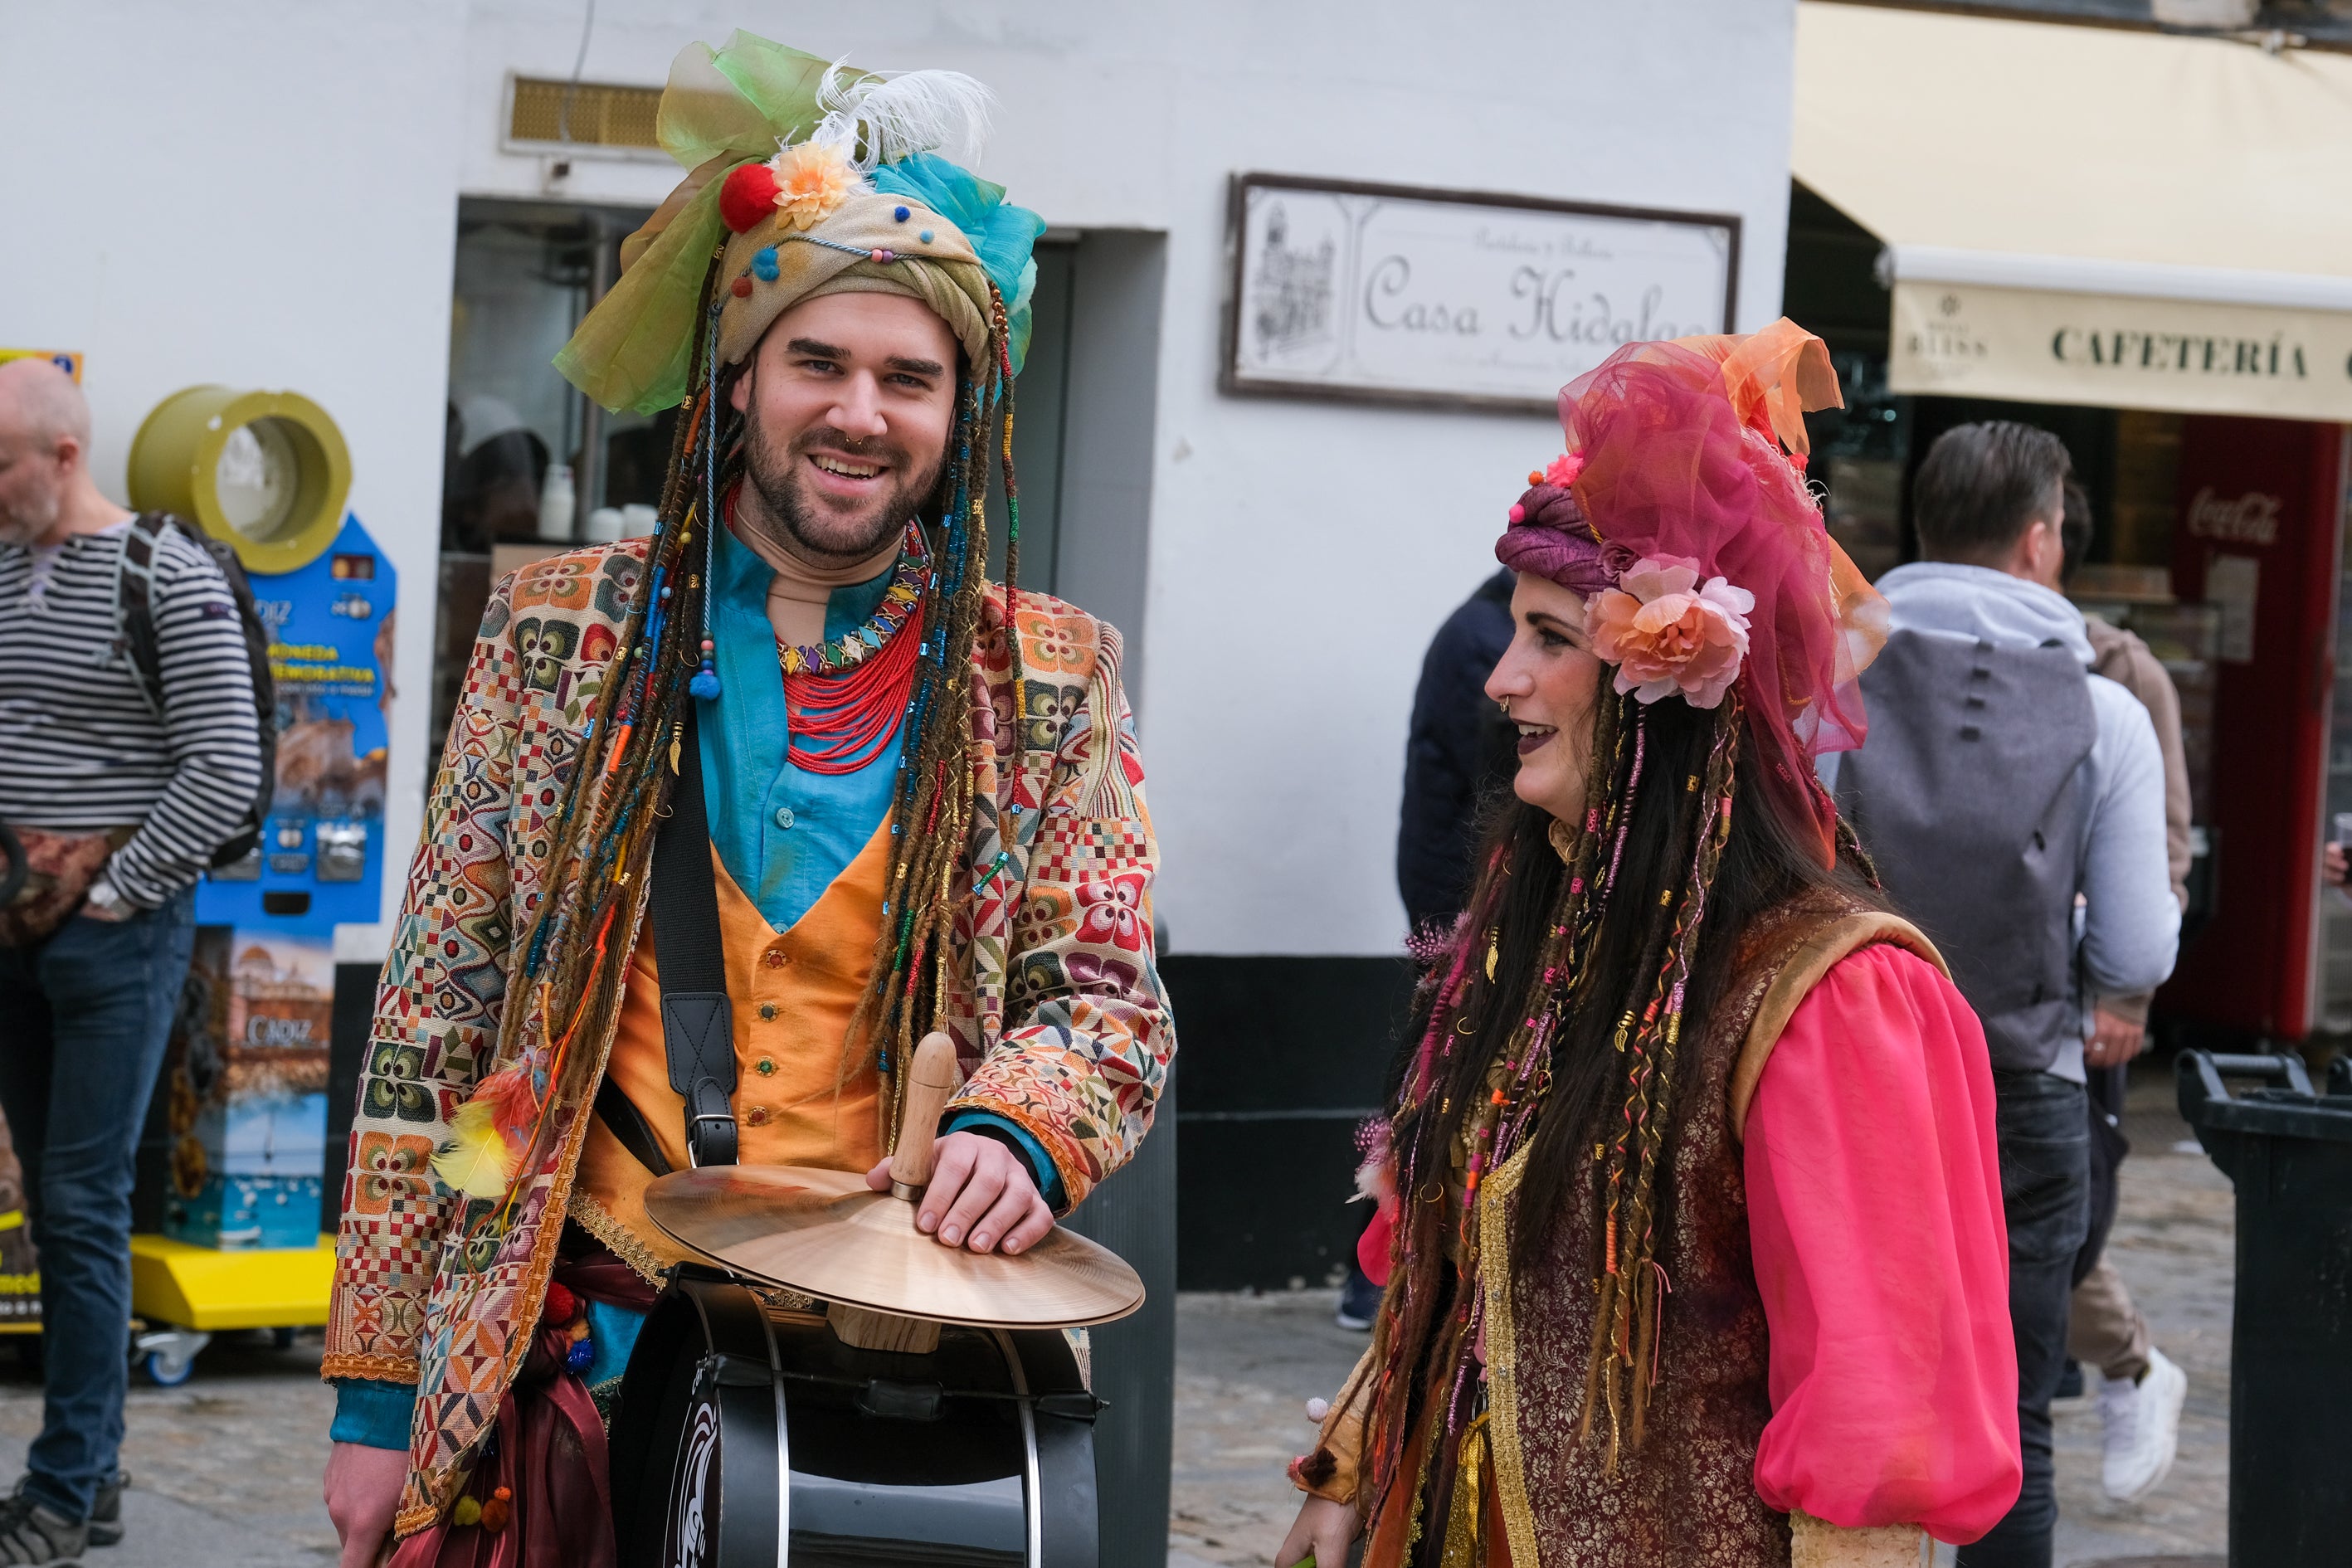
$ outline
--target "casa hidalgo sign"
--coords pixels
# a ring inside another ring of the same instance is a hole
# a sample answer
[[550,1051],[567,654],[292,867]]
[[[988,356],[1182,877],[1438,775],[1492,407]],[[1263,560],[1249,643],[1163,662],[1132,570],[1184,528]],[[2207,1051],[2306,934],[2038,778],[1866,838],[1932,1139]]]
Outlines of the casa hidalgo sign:
[[1899,279],[1894,289],[1889,383],[1895,392],[2196,413],[2352,422],[2352,313]]
[[1738,216],[1671,212],[1247,174],[1234,178],[1228,237],[1233,261],[1221,384],[1226,390],[1553,413],[1560,387],[1628,342],[1728,331],[1734,316],[1740,225]]

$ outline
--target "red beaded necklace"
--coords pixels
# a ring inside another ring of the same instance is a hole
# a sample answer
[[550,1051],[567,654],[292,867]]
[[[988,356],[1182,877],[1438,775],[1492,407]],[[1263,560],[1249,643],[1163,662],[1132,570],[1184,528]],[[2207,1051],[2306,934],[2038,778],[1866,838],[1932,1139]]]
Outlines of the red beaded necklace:
[[788,719],[788,761],[806,772],[828,775],[846,774],[866,766],[893,739],[907,711],[925,627],[921,592],[929,569],[929,555],[919,528],[910,524],[893,583],[873,618],[857,631],[820,648],[795,648],[778,640]]

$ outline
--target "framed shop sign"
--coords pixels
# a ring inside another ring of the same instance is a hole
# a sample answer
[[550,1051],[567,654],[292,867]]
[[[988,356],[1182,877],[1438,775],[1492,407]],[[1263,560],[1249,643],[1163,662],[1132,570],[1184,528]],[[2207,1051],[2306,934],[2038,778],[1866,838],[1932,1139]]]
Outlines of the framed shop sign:
[[1740,217],[1246,173],[1232,181],[1228,234],[1233,269],[1226,305],[1221,385],[1224,391],[1550,413],[1560,387],[1628,342],[1730,331],[1736,307]]

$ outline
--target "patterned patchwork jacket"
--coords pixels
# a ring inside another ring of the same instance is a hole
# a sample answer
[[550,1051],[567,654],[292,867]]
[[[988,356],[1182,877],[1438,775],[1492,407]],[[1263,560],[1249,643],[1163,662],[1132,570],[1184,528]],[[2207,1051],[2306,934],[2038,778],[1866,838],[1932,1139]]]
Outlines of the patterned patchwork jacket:
[[[577,1041],[551,1099],[554,1134],[508,1204],[463,1202],[433,1176],[428,1162],[477,1080],[491,1072],[509,979],[542,895],[557,808],[644,565],[644,540],[552,557],[502,582],[488,605],[434,786],[397,931],[382,976],[350,1148],[324,1375],[417,1384],[409,1482],[395,1528],[404,1535],[426,1526],[451,1502],[530,1343],[610,1038]],[[1175,1042],[1153,955],[1150,891],[1157,857],[1113,628],[1057,600],[1024,591],[1010,619],[1001,587],[992,593],[973,656],[973,733],[967,752],[976,798],[949,1017],[969,1079],[956,1104],[999,1113],[1029,1131],[1054,1162],[1073,1205],[1131,1156],[1149,1128]],[[1025,703],[1017,713],[1008,636],[1020,637]]]

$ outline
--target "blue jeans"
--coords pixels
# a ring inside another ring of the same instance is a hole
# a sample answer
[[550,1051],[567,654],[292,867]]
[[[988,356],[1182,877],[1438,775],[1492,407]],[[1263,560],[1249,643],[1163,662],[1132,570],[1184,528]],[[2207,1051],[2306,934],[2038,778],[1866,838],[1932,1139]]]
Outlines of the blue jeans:
[[2085,1088],[2046,1073],[1995,1071],[1997,1138],[2010,1254],[2010,1298],[2018,1366],[2023,1481],[2017,1503],[1990,1533],[1958,1552],[1959,1568],[2051,1568],[2056,1510],[2051,1404],[2063,1368],[2074,1264],[2089,1229],[2090,1136]]
[[193,891],[184,891],[162,907],[114,923],[79,914],[40,945],[0,949],[0,1100],[22,1164],[41,1278],[46,1384],[43,1430],[29,1450],[27,1490],[35,1500],[75,1521],[89,1517],[98,1488],[114,1475],[123,1430],[131,1311],[130,1237],[135,1152],[188,968],[194,939]]

